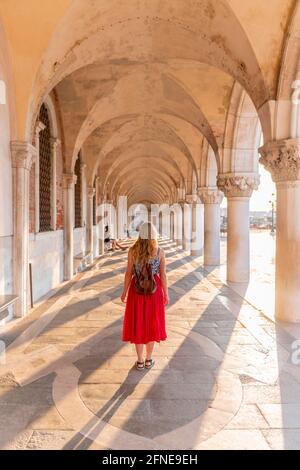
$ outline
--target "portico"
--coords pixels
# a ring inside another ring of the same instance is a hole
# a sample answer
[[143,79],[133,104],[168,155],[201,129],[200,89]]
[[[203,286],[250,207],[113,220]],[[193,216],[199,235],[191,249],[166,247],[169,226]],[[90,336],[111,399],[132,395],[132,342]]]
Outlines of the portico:
[[[131,0],[61,0],[25,1],[0,1],[0,297],[14,299],[13,314],[1,319],[0,337],[8,347],[8,367],[0,365],[0,420],[16,405],[13,387],[24,389],[30,408],[18,407],[10,440],[2,439],[0,425],[0,446],[44,448],[48,445],[42,429],[46,429],[53,447],[74,446],[80,436],[96,448],[127,448],[125,442],[145,448],[178,448],[182,436],[185,448],[219,448],[234,441],[243,448],[253,441],[256,448],[292,448],[291,430],[298,429],[296,404],[300,379],[295,365],[287,362],[299,333],[300,311],[300,112],[299,108],[300,0],[223,0],[163,1]],[[126,257],[120,252],[113,254],[105,240],[105,225],[111,236],[130,246],[138,235],[139,223],[151,219],[159,230],[161,246],[166,248],[173,299],[169,311],[170,343],[159,350],[158,370],[140,381],[127,372],[132,350],[118,343],[123,308],[118,298]],[[275,306],[270,316],[249,295],[256,260],[251,255],[250,207],[253,194],[260,186],[261,164],[269,171],[276,186]],[[44,382],[59,412],[49,411],[41,396]],[[226,208],[226,233],[220,236],[221,212]],[[199,374],[186,373],[182,364],[195,366]],[[31,392],[41,400],[39,408],[30,400]],[[142,420],[149,424],[145,432],[139,428]],[[65,396],[70,396],[73,408],[68,408]],[[175,408],[182,411],[177,420],[173,417]],[[116,413],[110,414],[110,406],[116,406]],[[295,430],[297,446],[300,439]]]

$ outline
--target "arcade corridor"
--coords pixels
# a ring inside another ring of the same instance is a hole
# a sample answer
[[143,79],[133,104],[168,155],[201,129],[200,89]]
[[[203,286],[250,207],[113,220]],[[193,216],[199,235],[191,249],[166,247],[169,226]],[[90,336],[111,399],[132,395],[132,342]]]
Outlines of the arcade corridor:
[[122,287],[126,253],[121,252],[109,253],[96,261],[90,269],[82,273],[34,310],[33,314],[11,327],[7,326],[1,338],[10,344],[6,356],[7,364],[0,366],[0,447],[18,449],[218,449],[261,449],[294,448],[300,445],[299,413],[300,395],[300,372],[298,367],[291,365],[289,358],[292,333],[278,327],[217,278],[200,267],[198,258],[187,256],[168,240],[160,240],[166,251],[171,303],[167,310],[168,341],[158,346],[155,351],[156,367],[150,371],[138,372],[132,368],[135,358],[134,347],[121,343],[120,336],[124,308],[119,299]]

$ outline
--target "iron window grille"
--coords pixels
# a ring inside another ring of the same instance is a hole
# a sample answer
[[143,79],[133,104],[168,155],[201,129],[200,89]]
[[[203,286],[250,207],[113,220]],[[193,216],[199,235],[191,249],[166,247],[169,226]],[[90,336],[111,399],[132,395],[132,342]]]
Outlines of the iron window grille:
[[82,226],[82,187],[81,166],[81,160],[79,155],[78,157],[75,164],[75,174],[77,178],[75,185],[74,193],[75,201],[74,207],[75,209],[75,228],[83,227]]
[[41,232],[50,231],[51,229],[51,198],[52,176],[52,159],[51,136],[51,132],[50,121],[48,111],[46,106],[42,104],[39,115],[39,120],[43,123],[45,127],[39,134],[39,227]]

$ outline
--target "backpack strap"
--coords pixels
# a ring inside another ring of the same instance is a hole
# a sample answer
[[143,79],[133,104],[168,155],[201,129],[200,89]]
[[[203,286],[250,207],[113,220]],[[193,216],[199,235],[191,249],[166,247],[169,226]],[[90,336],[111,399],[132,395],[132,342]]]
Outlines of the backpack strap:
[[133,268],[135,277],[138,279],[138,275],[135,264],[133,262]]

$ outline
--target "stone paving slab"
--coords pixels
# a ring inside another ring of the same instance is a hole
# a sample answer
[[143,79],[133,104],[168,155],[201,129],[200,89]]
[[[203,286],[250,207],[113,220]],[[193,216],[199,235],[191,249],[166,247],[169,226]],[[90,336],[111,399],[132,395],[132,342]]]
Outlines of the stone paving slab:
[[135,360],[135,346],[121,342],[121,332],[124,307],[120,302],[126,253],[110,253],[68,284],[34,311],[31,317],[5,328],[3,337],[10,345],[7,352],[7,363],[0,366],[0,449],[7,449],[181,449],[267,449],[300,448],[300,369],[290,363],[290,342],[298,330],[287,325],[276,325],[236,291],[221,282],[214,272],[206,273],[201,264],[201,258],[194,258],[176,250],[173,244],[164,239],[169,277],[171,302],[166,311],[168,340],[155,347],[155,367],[150,371],[138,372],[132,368]]

